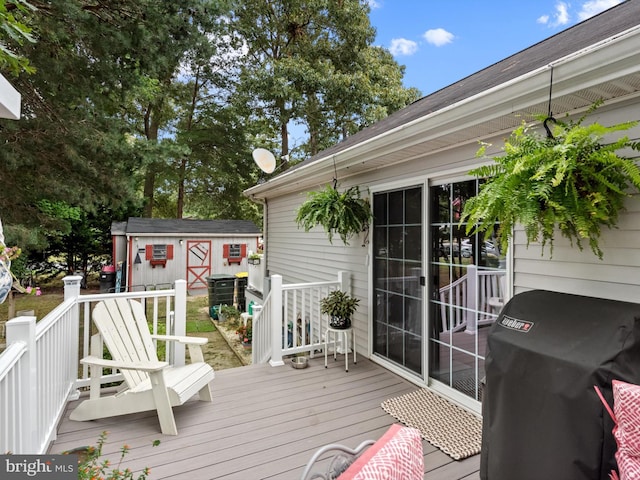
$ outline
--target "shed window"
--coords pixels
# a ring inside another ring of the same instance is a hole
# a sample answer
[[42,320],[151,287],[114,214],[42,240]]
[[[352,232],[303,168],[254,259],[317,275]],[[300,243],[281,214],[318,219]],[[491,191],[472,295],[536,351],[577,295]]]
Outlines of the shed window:
[[223,257],[230,263],[241,263],[242,259],[246,256],[246,244],[224,244],[223,249]]
[[150,261],[151,265],[154,267],[157,265],[167,266],[166,265],[167,260],[173,259],[173,245],[169,244],[151,244],[146,246],[145,250],[146,256],[146,260]]
[[153,245],[152,260],[166,260],[167,258],[167,246],[165,245]]

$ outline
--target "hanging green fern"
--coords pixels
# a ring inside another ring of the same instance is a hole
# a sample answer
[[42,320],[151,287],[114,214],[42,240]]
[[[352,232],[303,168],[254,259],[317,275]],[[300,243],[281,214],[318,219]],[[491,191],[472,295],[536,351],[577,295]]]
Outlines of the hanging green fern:
[[354,186],[342,193],[329,184],[324,190],[308,192],[308,198],[298,209],[296,219],[297,224],[307,232],[317,225],[321,225],[327,233],[331,243],[334,234],[338,234],[345,245],[349,245],[348,239],[366,229],[372,216],[368,200],[360,198],[359,186]]
[[[630,129],[638,122],[627,122],[607,127],[596,123],[582,126],[583,117],[576,122],[556,122],[550,138],[529,131],[529,127],[524,123],[514,131],[504,147],[504,155],[493,158],[495,164],[474,169],[469,174],[487,179],[477,196],[467,200],[461,220],[468,222],[467,233],[487,231],[494,228],[495,223],[500,223],[498,235],[502,247],[506,249],[516,224],[523,225],[528,243],[540,241],[543,248],[548,244],[553,254],[553,239],[556,229],[582,250],[582,242],[587,240],[592,251],[601,259],[603,254],[598,242],[602,226],[614,227],[630,186],[640,190],[640,170],[634,160],[616,155],[617,150],[625,148],[640,150],[638,142],[632,142],[625,136],[611,143],[603,144],[601,139],[609,134]],[[485,156],[485,145],[478,152],[478,156]]]

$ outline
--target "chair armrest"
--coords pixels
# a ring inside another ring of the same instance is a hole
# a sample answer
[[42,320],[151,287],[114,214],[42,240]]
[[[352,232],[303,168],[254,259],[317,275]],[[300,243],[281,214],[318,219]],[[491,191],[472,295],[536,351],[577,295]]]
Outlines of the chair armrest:
[[171,335],[151,335],[152,339],[164,341],[174,341],[185,344],[203,345],[207,343],[208,339],[204,337],[177,336]]
[[[376,440],[366,440],[353,449],[340,444],[333,444],[327,445],[317,450],[306,466],[300,480],[327,480],[336,478],[350,466],[353,462],[366,448],[375,444]],[[330,462],[322,472],[311,472],[315,467],[315,463],[322,457],[326,457],[330,456]]]
[[80,360],[81,363],[85,364],[98,366],[104,368],[128,369],[149,372],[160,371],[167,367],[169,363],[164,361],[148,362],[120,362],[113,360],[104,359],[94,356],[88,356]]

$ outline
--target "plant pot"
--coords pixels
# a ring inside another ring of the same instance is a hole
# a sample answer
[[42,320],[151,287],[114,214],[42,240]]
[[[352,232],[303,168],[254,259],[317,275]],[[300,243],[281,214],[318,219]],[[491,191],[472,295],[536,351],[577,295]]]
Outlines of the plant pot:
[[259,258],[253,259],[249,258],[248,260],[248,264],[255,265],[260,265],[260,260]]
[[351,327],[351,319],[349,318],[344,318],[333,316],[332,316],[329,321],[329,325],[331,328],[338,329],[346,329]]

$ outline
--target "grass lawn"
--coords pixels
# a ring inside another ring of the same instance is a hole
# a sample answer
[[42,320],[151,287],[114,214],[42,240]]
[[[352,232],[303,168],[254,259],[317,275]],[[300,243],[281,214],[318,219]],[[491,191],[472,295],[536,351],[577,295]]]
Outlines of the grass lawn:
[[[40,296],[21,294],[15,294],[15,305],[16,313],[20,311],[29,311],[33,310],[36,317],[40,319],[53,310],[57,306],[63,302],[64,296],[62,291],[54,293],[46,293]],[[8,321],[9,300],[7,299],[4,303],[0,304],[0,322]]]

